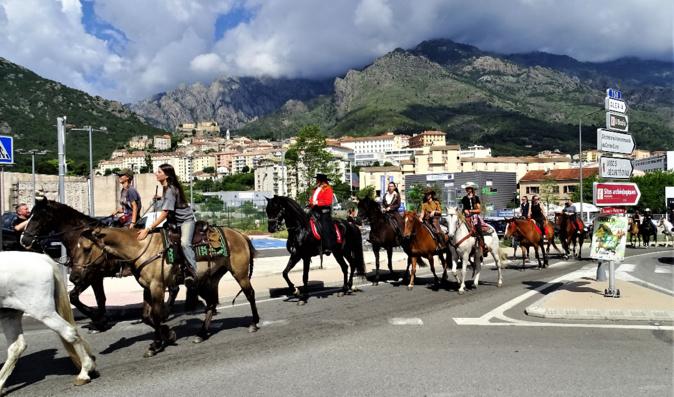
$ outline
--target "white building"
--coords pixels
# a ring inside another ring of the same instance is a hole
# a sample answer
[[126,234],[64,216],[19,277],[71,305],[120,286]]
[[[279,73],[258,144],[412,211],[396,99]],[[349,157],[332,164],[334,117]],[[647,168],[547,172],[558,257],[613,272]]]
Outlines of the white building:
[[[255,169],[254,172],[254,181],[255,191],[267,191],[280,196],[288,196],[289,189],[288,182],[287,167],[274,160],[268,159],[261,161]],[[294,191],[293,197],[296,193]]]
[[674,170],[674,151],[668,151],[661,154],[655,156],[639,159],[632,160],[633,167],[638,170],[646,172],[652,172],[660,170],[663,171],[670,171]]
[[405,135],[396,135],[392,132],[388,132],[380,136],[357,137],[347,137],[340,139],[340,145],[352,149],[355,155],[370,153],[384,153],[388,151],[398,150],[408,146],[409,137]]
[[141,136],[136,136],[132,137],[129,141],[129,147],[132,149],[140,150],[144,150],[148,148],[150,145],[150,139],[145,135]]
[[465,149],[461,149],[459,152],[459,158],[487,158],[492,156],[491,148],[486,148],[480,145],[473,145]]
[[171,135],[155,135],[153,138],[153,145],[156,150],[170,150],[171,148]]

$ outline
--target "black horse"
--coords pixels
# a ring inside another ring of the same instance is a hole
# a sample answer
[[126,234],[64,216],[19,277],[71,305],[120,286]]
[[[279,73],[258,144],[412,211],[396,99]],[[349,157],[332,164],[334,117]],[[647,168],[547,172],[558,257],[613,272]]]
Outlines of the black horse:
[[[401,246],[402,242],[402,219],[390,219],[389,216],[383,213],[380,204],[368,197],[358,201],[358,217],[362,218],[367,220],[370,226],[370,233],[368,239],[372,246],[375,258],[375,277],[373,285],[378,285],[379,279],[379,271],[380,267],[379,252],[382,248],[386,250],[388,261],[388,268],[391,275],[393,275],[392,261],[393,249],[395,247]],[[394,227],[393,222],[398,222]]]
[[[287,249],[291,255],[282,275],[295,296],[300,297],[300,304],[306,303],[308,290],[307,286],[311,257],[320,255],[320,241],[315,238],[310,229],[310,219],[299,204],[291,198],[275,195],[272,199],[267,198],[266,212],[268,219],[268,230],[272,233],[278,230],[284,222],[288,231]],[[344,277],[344,282],[340,296],[352,291],[354,271],[360,276],[365,276],[365,266],[363,258],[362,238],[359,227],[344,220],[333,221],[339,229],[342,236],[342,244],[336,244],[332,253],[342,269]],[[290,280],[288,274],[300,260],[303,260],[303,283],[304,287],[301,292]],[[350,275],[348,270],[350,265]]]
[[[66,205],[44,198],[36,200],[36,204],[32,210],[30,219],[20,239],[22,245],[29,248],[41,238],[54,231],[56,235],[66,248],[69,258],[73,248],[77,245],[82,232],[104,225],[99,220],[90,217]],[[122,270],[122,262],[113,257],[106,254],[106,256],[99,259],[102,263],[90,266],[88,271],[84,272],[79,268],[71,267],[70,280],[75,286],[70,292],[70,301],[80,312],[92,320],[91,327],[98,331],[104,331],[110,328],[106,314],[106,298],[103,283],[104,277],[111,277],[118,276]],[[97,304],[97,311],[91,308],[80,301],[79,295],[90,286],[93,288]],[[178,286],[170,288],[169,306],[173,304],[178,291]],[[69,259],[64,265],[71,266]]]
[[654,245],[657,246],[657,229],[656,225],[652,222],[652,218],[648,216],[644,216],[641,224],[639,228],[639,234],[641,235],[644,246],[649,247],[651,239],[650,238],[652,235],[653,239]]

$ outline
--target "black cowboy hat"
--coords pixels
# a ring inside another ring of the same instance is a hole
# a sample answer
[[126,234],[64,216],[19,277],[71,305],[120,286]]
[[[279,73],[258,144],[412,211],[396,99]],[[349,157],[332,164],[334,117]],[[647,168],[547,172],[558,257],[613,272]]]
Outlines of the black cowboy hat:
[[332,180],[325,174],[321,173],[317,173],[315,177],[315,179],[319,180],[320,181],[324,181],[328,182]]

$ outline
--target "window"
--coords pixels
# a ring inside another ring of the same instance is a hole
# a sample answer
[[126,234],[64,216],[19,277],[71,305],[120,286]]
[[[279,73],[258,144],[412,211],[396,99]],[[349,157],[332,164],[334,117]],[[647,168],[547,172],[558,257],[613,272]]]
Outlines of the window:
[[539,194],[539,186],[527,186],[526,189],[526,193],[529,194]]
[[575,192],[577,190],[577,186],[575,185],[567,185],[563,186],[563,193],[567,194]]

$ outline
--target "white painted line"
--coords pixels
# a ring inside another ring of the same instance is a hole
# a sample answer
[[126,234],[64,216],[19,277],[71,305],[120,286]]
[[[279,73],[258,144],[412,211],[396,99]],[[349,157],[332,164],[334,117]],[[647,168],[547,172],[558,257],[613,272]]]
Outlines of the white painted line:
[[289,324],[289,321],[286,319],[283,319],[279,320],[268,320],[262,321],[259,325],[262,327],[272,326],[285,325]]
[[621,274],[619,278],[620,279],[624,281],[628,281],[637,282],[641,284],[643,284],[651,288],[665,293],[670,295],[674,295],[674,291],[646,281],[635,277],[629,274]]
[[389,320],[389,324],[394,325],[410,325],[421,326],[423,325],[423,321],[419,318],[390,318]]
[[655,273],[664,274],[672,274],[672,267],[670,266],[656,265],[655,269]]
[[635,264],[631,264],[623,263],[625,264],[621,264],[616,270],[616,272],[632,272],[636,269],[636,265]]
[[454,318],[455,322],[459,325],[497,326],[530,327],[553,327],[576,328],[591,328],[614,329],[641,330],[657,330],[674,331],[674,326],[644,325],[593,324],[559,323],[547,323],[527,321],[523,321],[512,319],[508,319],[515,322],[501,322],[495,323],[479,318]]

